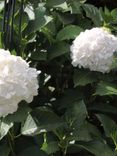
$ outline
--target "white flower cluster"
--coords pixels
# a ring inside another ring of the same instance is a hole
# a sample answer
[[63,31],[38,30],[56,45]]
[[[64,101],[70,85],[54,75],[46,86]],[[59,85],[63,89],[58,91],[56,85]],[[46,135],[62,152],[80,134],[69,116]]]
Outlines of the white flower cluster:
[[3,116],[5,116],[12,113],[16,111],[18,107],[18,103],[23,100],[27,101],[29,103],[33,100],[33,96],[37,95],[38,93],[38,82],[37,77],[40,72],[33,68],[30,68],[28,63],[20,57],[18,56],[11,55],[9,51],[6,51],[2,49],[0,49],[0,117]]
[[79,68],[84,67],[84,68],[88,68],[92,71],[98,71],[104,73],[109,72],[113,61],[114,52],[117,50],[117,37],[111,34],[107,31],[102,28],[93,28],[90,30],[86,30],[85,32],[81,32],[79,36],[74,40],[72,45],[71,48],[71,54],[72,62],[73,66],[79,66]]

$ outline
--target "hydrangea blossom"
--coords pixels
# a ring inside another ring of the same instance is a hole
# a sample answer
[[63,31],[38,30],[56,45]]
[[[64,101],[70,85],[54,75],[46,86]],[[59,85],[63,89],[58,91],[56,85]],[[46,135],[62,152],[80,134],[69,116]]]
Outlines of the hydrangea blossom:
[[92,71],[98,71],[104,73],[109,72],[113,61],[114,52],[117,50],[117,37],[109,33],[109,32],[102,28],[93,28],[90,30],[86,30],[85,32],[81,32],[79,36],[74,40],[72,45],[71,46],[71,54],[72,62],[73,66],[79,66],[79,68],[81,67],[88,68]]
[[37,95],[38,93],[38,82],[37,77],[40,72],[33,68],[30,68],[28,63],[20,57],[18,56],[11,55],[9,51],[6,51],[2,49],[0,49],[0,117],[3,116],[5,116],[12,113],[16,111],[18,107],[18,103],[23,100],[27,101],[29,103],[33,100],[33,96]]

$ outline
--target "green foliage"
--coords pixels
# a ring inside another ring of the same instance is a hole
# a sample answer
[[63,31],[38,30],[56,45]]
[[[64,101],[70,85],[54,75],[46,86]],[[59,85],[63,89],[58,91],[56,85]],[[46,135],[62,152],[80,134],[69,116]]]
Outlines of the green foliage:
[[88,71],[86,71],[80,70],[82,71],[75,70],[74,75],[74,83],[75,87],[78,86],[84,86],[88,84],[92,83],[96,81],[96,77],[93,75],[94,74]]
[[47,0],[46,5],[48,6],[46,7],[55,8],[63,9],[64,10],[68,8],[67,4],[65,0],[58,0],[60,1],[56,0]]
[[13,123],[6,121],[4,120],[6,119],[2,120],[1,119],[0,128],[0,140],[5,136],[13,125]]
[[46,14],[46,9],[41,3],[40,6],[37,7],[34,11],[35,19],[34,20],[30,20],[28,25],[25,31],[26,31],[26,34],[32,33],[38,30],[39,30],[45,25],[52,20],[52,18]]
[[[39,82],[39,93],[29,105],[23,101],[19,105],[18,110],[14,113],[0,119],[0,156],[68,156],[76,155],[91,156],[116,156],[117,144],[117,122],[116,118],[117,112],[116,104],[117,100],[117,61],[116,57],[110,73],[104,74],[97,72],[92,72],[87,69],[79,68],[78,67],[74,68],[71,63],[70,55],[70,47],[73,41],[81,32],[94,27],[107,26],[116,36],[117,32],[117,8],[111,9],[101,5],[101,7],[96,7],[97,1],[94,5],[85,0],[24,0],[24,11],[22,12],[21,31],[19,36],[20,6],[21,0],[16,1],[14,20],[12,44],[11,49],[11,53],[15,55],[18,54],[28,61],[31,66],[37,68],[37,70],[41,70],[41,74],[38,78]],[[0,1],[0,26],[2,29],[3,15],[3,1]],[[1,48],[5,47],[3,33],[1,30],[0,35],[0,46]]]
[[49,60],[53,59],[57,57],[65,54],[69,54],[70,49],[69,48],[69,44],[65,42],[59,42],[55,44],[54,44],[51,46],[50,47],[48,50],[48,55],[47,56]]
[[108,146],[108,145],[103,142],[99,141],[92,141],[90,142],[83,142],[79,143],[79,147],[80,146],[84,148],[89,151],[96,156],[114,156],[117,154],[111,150]]
[[59,151],[59,147],[58,142],[51,134],[46,134],[45,132],[44,137],[44,142],[41,148],[41,149],[47,153],[48,154],[52,154],[58,151]]
[[116,84],[108,83],[104,82],[100,82],[97,86],[95,95],[99,95],[103,96],[104,95],[117,95],[117,88]]
[[86,16],[92,19],[92,22],[96,25],[94,26],[99,26],[97,27],[102,26],[103,19],[100,12],[97,8],[92,5],[88,4],[84,4],[83,7],[84,11],[85,9],[86,15]]
[[112,138],[116,147],[117,150],[117,124],[110,118],[109,117],[102,114],[101,115],[97,115],[97,116],[101,122],[103,126],[105,133],[106,136]]
[[60,31],[57,35],[57,40],[60,41],[64,40],[75,39],[80,33],[81,32],[84,30],[78,26],[73,25],[69,25],[67,26]]

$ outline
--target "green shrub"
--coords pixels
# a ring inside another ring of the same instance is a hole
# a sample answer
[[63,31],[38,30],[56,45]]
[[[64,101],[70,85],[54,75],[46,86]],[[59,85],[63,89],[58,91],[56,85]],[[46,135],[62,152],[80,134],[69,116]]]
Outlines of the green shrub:
[[[24,101],[20,103],[17,112],[0,119],[0,128],[1,126],[0,135],[0,156],[53,156],[78,155],[89,156],[93,155],[98,156],[117,156],[117,125],[116,120],[117,110],[116,106],[117,98],[117,78],[116,61],[112,69],[109,73],[105,74],[96,71],[92,72],[90,70],[76,67],[73,67],[71,63],[70,52],[70,47],[73,41],[81,32],[94,27],[100,27],[105,26],[110,29],[112,33],[116,35],[117,31],[117,9],[110,10],[106,7],[102,7],[98,8],[95,6],[86,2],[86,0],[25,0],[24,5],[24,10],[22,13],[21,31],[19,33],[20,10],[19,10],[21,1],[20,0],[16,2],[14,18],[14,28],[10,51],[15,55],[19,55],[30,62],[30,66],[37,68],[37,70],[41,70],[38,80],[39,80],[39,94],[34,99],[32,103],[28,104]],[[4,34],[1,30],[0,46],[1,48],[10,47],[4,41]],[[0,5],[0,25],[2,28],[3,14],[3,1],[1,0]]]

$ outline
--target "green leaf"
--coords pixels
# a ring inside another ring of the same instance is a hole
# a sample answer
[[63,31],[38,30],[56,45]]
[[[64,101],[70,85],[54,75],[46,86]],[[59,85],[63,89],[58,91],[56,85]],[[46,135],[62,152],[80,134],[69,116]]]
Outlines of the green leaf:
[[48,143],[46,142],[44,143],[41,149],[47,153],[48,154],[52,154],[58,151],[59,151],[59,149],[58,142],[53,142],[55,141]]
[[57,35],[57,40],[60,41],[65,40],[74,39],[84,30],[80,27],[75,25],[69,25],[65,27],[61,30],[59,32]]
[[114,8],[111,12],[112,17],[113,15],[114,20],[116,20],[117,22],[117,7],[115,10]]
[[34,135],[38,134],[42,132],[55,130],[57,128],[63,125],[64,123],[55,113],[50,110],[46,108],[41,107],[31,112],[27,118],[23,126],[22,127],[22,134],[25,135]]
[[44,152],[40,150],[38,146],[33,146],[28,148],[27,148],[21,152],[18,156],[46,156],[48,155]]
[[96,141],[84,142],[79,142],[78,145],[75,146],[79,146],[85,149],[90,152],[96,156],[116,156],[116,155],[115,151],[111,151],[113,150],[105,143],[100,141],[98,141],[94,140]]
[[62,55],[65,54],[69,53],[70,49],[68,48],[70,47],[68,43],[64,42],[59,42],[51,46],[49,50],[48,51],[48,59],[50,60]]
[[67,0],[47,0],[46,5],[51,8],[53,7],[56,8],[60,8],[64,10],[68,9],[68,7],[66,1]]
[[46,9],[43,5],[39,5],[34,11],[35,15],[35,19],[34,20],[30,20],[28,25],[25,31],[25,34],[29,35],[30,34],[38,30],[39,30],[48,23],[52,20],[52,17],[48,16],[46,13]]
[[30,56],[31,59],[38,61],[46,61],[47,59],[47,52],[43,52],[37,51],[36,52],[32,52]]
[[52,102],[54,106],[60,110],[63,109],[70,108],[74,105],[73,104],[78,102],[83,99],[83,92],[82,88],[78,87],[73,89],[68,89],[64,94],[64,96],[60,97],[55,101]]
[[53,111],[45,107],[39,107],[39,108],[31,112],[31,114],[36,122],[38,126],[39,129],[41,130],[45,129],[46,131],[50,131],[54,130],[59,127],[63,125],[64,123],[60,117],[56,115]]
[[67,139],[70,139],[72,142],[72,140],[83,141],[91,141],[93,139],[97,139],[101,138],[101,135],[98,129],[93,125],[85,121],[80,127],[76,128],[74,128],[74,129],[71,136]]
[[105,115],[101,114],[98,114],[96,115],[102,124],[103,127],[107,137],[113,137],[111,136],[115,133],[117,133],[117,124],[113,121],[115,120],[113,120],[109,117]]
[[56,33],[56,29],[55,24],[54,22],[51,22],[49,23],[44,27],[41,29],[41,31],[45,36],[50,43],[50,45],[54,43],[55,41],[54,37]]
[[70,3],[71,8],[71,12],[74,14],[81,14],[81,7],[83,2],[84,4],[84,1],[79,1],[75,0]]
[[81,17],[83,16],[79,17],[79,26],[83,28],[84,30],[88,29],[92,29],[92,21],[88,18],[83,18]]
[[97,26],[102,26],[103,19],[100,12],[97,7],[93,6],[95,5],[87,4],[83,4],[82,6],[85,12],[86,12],[86,16],[92,20],[96,27]]
[[71,10],[72,13],[75,14],[82,14],[82,7],[81,9],[82,4],[86,2],[86,0],[74,0],[70,2]]
[[73,23],[75,19],[75,16],[73,14],[67,13],[57,12],[56,15],[57,13],[59,20],[64,24],[62,25],[67,25]]
[[81,85],[79,86],[84,86],[88,84],[92,83],[96,81],[96,77],[94,76],[92,72],[91,72],[80,70],[76,69],[78,70],[75,70],[74,75],[74,83],[75,87]]
[[107,103],[97,103],[96,105],[96,103],[92,106],[88,107],[88,110],[101,112],[104,113],[104,112],[107,113],[117,114],[117,108]]
[[22,124],[21,133],[23,135],[28,135],[26,136],[30,135],[28,136],[32,135],[36,135],[38,132],[37,133],[38,129],[37,124],[36,123],[31,115],[29,114],[24,124],[23,126]]
[[106,7],[102,8],[99,9],[101,14],[103,18],[105,23],[109,23],[113,21],[113,18],[111,14],[111,11],[105,6]]
[[78,127],[80,126],[78,125],[82,125],[87,116],[87,110],[84,102],[82,101],[78,101],[74,103],[73,103],[71,107],[68,108],[65,114],[65,118],[68,123],[73,126]]
[[4,118],[4,119],[0,121],[0,140],[6,135],[7,135],[8,132],[13,125],[13,123],[8,121]]
[[107,82],[100,82],[97,86],[96,91],[94,95],[98,95],[102,96],[107,95],[117,95],[117,85],[116,84],[112,84]]
[[112,138],[113,141],[116,147],[117,150],[117,125],[114,120],[113,120],[109,117],[105,115],[101,114],[97,114],[96,116],[97,116],[101,123],[104,129],[106,136]]
[[24,8],[24,12],[26,12],[28,16],[29,20],[33,20],[35,17],[35,15],[33,5],[26,5],[25,10]]
[[9,115],[5,117],[5,120],[9,122],[22,122],[26,119],[28,114],[31,110],[31,109],[25,102],[21,102],[19,105],[18,110],[12,114],[9,114]]
[[96,72],[95,75],[97,79],[102,81],[103,82],[109,82],[110,83],[114,81],[115,79],[116,81],[116,79],[115,75],[111,73],[107,73],[103,74],[99,72]]
[[49,135],[45,133],[44,136],[44,142],[41,148],[42,150],[48,154],[52,154],[58,151],[59,151],[59,143],[56,139],[55,141],[55,137],[54,139],[51,134]]

